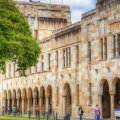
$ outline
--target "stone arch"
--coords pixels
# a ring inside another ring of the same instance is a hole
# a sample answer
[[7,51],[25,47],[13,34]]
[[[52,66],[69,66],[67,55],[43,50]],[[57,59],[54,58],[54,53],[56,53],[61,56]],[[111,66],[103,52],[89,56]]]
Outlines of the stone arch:
[[64,106],[63,107],[65,111],[64,112],[64,113],[68,113],[66,112],[71,113],[72,113],[72,108],[71,110],[72,106],[72,102],[71,93],[71,89],[69,83],[65,83],[63,90],[64,90],[63,93],[64,91],[63,95],[64,99]]
[[103,80],[102,78],[98,84],[98,95],[102,95],[103,93],[103,85],[106,80],[108,83],[108,85],[110,85],[107,79],[103,78]]
[[110,89],[111,87],[110,91],[114,93],[116,92],[116,84],[118,81],[119,80],[120,80],[118,77],[115,77],[112,81],[110,85]]
[[45,111],[46,102],[45,99],[45,90],[44,86],[41,86],[40,91],[40,107],[42,111]]

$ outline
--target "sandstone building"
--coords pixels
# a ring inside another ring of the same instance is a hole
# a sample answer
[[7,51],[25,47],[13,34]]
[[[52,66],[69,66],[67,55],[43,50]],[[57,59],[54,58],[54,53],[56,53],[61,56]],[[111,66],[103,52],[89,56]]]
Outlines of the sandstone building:
[[22,13],[27,17],[31,27],[34,36],[38,41],[42,49],[42,53],[40,56],[38,64],[27,71],[27,77],[19,77],[19,75],[16,71],[17,66],[12,63],[7,63],[7,71],[6,76],[1,75],[0,86],[0,110],[4,105],[6,110],[8,106],[16,105],[21,108],[22,112],[26,114],[28,110],[32,110],[34,114],[36,105],[40,107],[41,111],[48,111],[50,105],[52,106],[52,110],[58,113],[58,115],[64,115],[68,109],[68,107],[73,117],[78,117],[78,109],[79,105],[82,105],[84,110],[84,117],[89,117],[93,118],[93,109],[96,104],[98,104],[101,110],[102,116],[105,118],[114,118],[114,108],[120,108],[120,41],[120,0],[97,0],[96,7],[95,9],[83,14],[81,19],[82,20],[74,24],[71,24],[71,14],[69,6],[63,5],[44,4],[39,2],[35,3],[17,2],[16,4]]

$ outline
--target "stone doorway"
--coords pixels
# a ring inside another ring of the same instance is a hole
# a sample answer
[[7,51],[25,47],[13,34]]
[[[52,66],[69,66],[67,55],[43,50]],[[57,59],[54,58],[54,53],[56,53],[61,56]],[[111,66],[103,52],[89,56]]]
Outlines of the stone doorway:
[[65,84],[64,88],[65,96],[65,113],[72,113],[71,106],[72,103],[71,98],[71,90],[69,84]]
[[109,86],[107,81],[105,81],[103,85],[103,90],[102,103],[102,110],[103,114],[102,112],[103,118],[110,118],[111,116],[111,112],[110,99],[109,90]]

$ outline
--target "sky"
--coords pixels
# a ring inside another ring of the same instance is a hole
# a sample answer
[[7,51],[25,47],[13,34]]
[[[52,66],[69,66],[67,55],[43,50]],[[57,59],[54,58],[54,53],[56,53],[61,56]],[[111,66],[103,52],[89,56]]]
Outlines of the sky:
[[[73,23],[80,21],[81,17],[81,13],[82,14],[90,10],[94,9],[96,4],[96,0],[34,0],[32,1],[40,1],[44,3],[50,3],[50,1],[51,1],[52,4],[62,4],[62,1],[63,1],[63,4],[70,5],[71,8],[72,20]],[[18,1],[24,1],[29,2],[29,0],[15,0]]]

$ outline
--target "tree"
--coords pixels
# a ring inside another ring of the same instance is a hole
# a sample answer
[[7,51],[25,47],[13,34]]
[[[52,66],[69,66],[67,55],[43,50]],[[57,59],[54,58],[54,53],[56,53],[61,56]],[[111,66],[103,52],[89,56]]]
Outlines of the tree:
[[37,64],[40,52],[41,52],[41,50],[38,43],[37,42],[32,36],[32,31],[31,33],[30,27],[27,20],[19,11],[15,6],[15,5],[12,0],[0,0],[0,69],[4,74],[6,71],[6,63],[10,61],[16,64],[17,64],[19,73],[20,73],[20,76],[25,76],[26,74],[26,70],[32,66],[34,66]]

